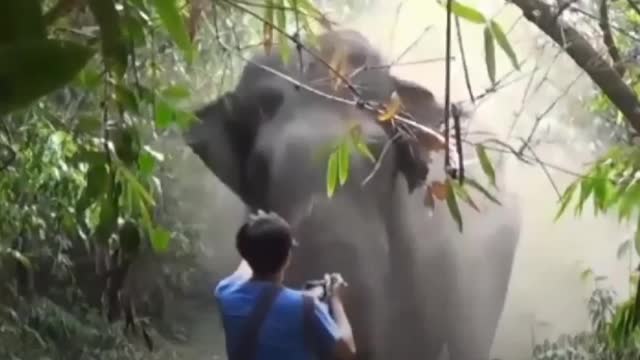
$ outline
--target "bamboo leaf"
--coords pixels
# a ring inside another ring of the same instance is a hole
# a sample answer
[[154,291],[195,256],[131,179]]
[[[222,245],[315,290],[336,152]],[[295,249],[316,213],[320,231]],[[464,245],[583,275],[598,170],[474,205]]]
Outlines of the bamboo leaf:
[[465,188],[455,181],[452,181],[451,183],[455,191],[458,195],[464,201],[471,207],[478,212],[480,212],[479,208]]
[[479,191],[487,198],[498,205],[502,205],[500,201],[486,189],[479,183],[474,179],[469,177],[465,177],[465,183]]
[[182,51],[188,64],[192,62],[194,55],[194,50],[191,42],[187,25],[184,19],[181,15],[176,0],[152,0],[153,3],[162,23],[175,42]]
[[577,204],[575,208],[575,214],[581,214],[583,207],[585,202],[589,196],[593,191],[593,180],[590,178],[584,178],[580,183],[580,190],[579,199]]
[[339,146],[338,151],[339,176],[339,182],[341,186],[345,184],[348,177],[349,172],[350,158],[349,143],[345,141]]
[[[463,5],[457,1],[452,0],[451,6],[451,10],[453,14],[475,24],[485,24],[486,20],[485,16],[479,11],[467,5]],[[439,0],[438,3],[446,9],[446,0]]]
[[155,201],[151,195],[138,180],[134,174],[119,160],[113,159],[117,164],[117,168],[119,173],[126,179],[129,186],[134,190],[136,195],[139,195],[141,199],[149,205],[155,206]]
[[575,182],[570,185],[567,188],[563,194],[561,198],[561,204],[559,209],[554,218],[554,221],[557,221],[562,215],[566,209],[568,205],[572,199],[574,193],[579,183]]
[[635,249],[637,254],[640,255],[640,216],[639,214],[638,218],[634,240]]
[[496,185],[495,170],[492,163],[487,154],[486,149],[483,144],[476,144],[476,152],[480,162],[481,167],[483,171],[489,179],[491,184],[495,189]]
[[449,209],[450,213],[454,219],[458,226],[460,232],[464,231],[463,230],[463,225],[461,213],[456,199],[455,192],[451,183],[451,179],[446,181],[447,193],[446,201]]
[[486,26],[484,30],[484,39],[485,59],[485,63],[487,68],[487,72],[493,86],[496,81],[495,78],[496,71],[495,54],[495,50],[494,39],[491,31],[489,26]]
[[496,22],[492,20],[490,23],[492,33],[496,41],[501,48],[509,58],[512,64],[515,69],[520,70],[520,66],[518,62],[517,56],[501,26]]
[[351,139],[356,149],[362,155],[369,159],[372,163],[376,163],[376,159],[367,145],[363,140],[361,135],[359,133],[355,132],[351,132]]
[[330,199],[332,197],[335,191],[338,175],[338,155],[334,150],[329,157],[327,168],[327,176],[326,180],[327,188],[327,195]]

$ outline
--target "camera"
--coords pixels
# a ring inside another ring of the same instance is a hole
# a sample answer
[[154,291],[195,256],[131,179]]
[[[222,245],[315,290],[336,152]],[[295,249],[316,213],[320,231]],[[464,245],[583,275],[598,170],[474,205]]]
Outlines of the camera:
[[331,293],[334,288],[336,284],[343,284],[345,287],[347,284],[339,273],[333,273],[331,274],[325,274],[324,279],[318,279],[306,281],[304,285],[304,290],[307,291],[319,290],[322,293],[317,297],[321,301],[326,302],[332,294]]

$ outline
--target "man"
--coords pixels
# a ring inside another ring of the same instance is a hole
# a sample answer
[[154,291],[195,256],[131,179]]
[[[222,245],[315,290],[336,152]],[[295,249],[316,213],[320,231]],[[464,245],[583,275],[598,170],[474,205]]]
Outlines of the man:
[[355,358],[355,347],[351,327],[344,311],[340,295],[341,284],[335,285],[329,292],[328,301],[333,318],[324,304],[302,291],[287,288],[282,285],[285,271],[290,262],[292,247],[296,245],[287,222],[277,215],[260,211],[241,227],[236,236],[236,247],[243,260],[236,271],[218,284],[215,291],[222,317],[229,360],[304,360],[316,358],[346,360]]

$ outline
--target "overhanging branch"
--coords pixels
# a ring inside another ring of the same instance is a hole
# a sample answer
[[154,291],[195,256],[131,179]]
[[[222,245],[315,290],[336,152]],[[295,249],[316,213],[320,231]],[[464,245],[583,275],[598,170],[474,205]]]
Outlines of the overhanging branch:
[[556,19],[555,14],[550,6],[540,0],[512,0],[513,4],[522,10],[524,16],[552,39],[559,45],[566,49],[567,54],[583,69],[615,106],[620,110],[634,130],[640,133],[640,103],[635,93],[623,80],[616,71],[589,43],[576,29],[566,24],[560,19]]

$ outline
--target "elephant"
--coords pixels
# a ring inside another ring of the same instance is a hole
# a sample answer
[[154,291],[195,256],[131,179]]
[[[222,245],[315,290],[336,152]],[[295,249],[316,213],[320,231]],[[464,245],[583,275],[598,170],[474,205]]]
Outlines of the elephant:
[[[344,306],[352,323],[359,359],[437,359],[445,349],[450,359],[467,360],[487,360],[505,300],[520,230],[520,212],[514,197],[503,191],[496,194],[502,205],[476,199],[480,212],[460,202],[465,231],[459,231],[445,204],[437,201],[430,215],[424,203],[425,182],[428,176],[444,176],[444,170],[434,166],[425,167],[425,153],[406,140],[392,141],[397,136],[363,102],[386,103],[395,92],[405,105],[406,114],[424,127],[435,130],[443,123],[444,109],[427,88],[391,75],[383,57],[362,34],[352,29],[327,30],[284,61],[275,45],[269,53],[261,50],[248,59],[235,88],[195,111],[197,120],[184,133],[185,142],[207,167],[251,209],[275,211],[291,223],[298,241],[285,281],[287,285],[296,287],[327,272],[340,272],[349,284]],[[358,126],[362,140],[374,155],[375,161],[356,151],[349,153],[349,176],[330,199],[326,192],[327,147],[345,136],[354,125]],[[340,84],[327,65],[335,65],[336,57],[352,74]],[[431,152],[434,161],[442,158],[441,152]]]

